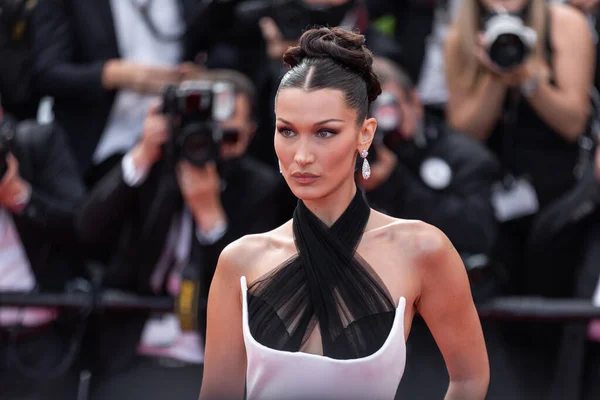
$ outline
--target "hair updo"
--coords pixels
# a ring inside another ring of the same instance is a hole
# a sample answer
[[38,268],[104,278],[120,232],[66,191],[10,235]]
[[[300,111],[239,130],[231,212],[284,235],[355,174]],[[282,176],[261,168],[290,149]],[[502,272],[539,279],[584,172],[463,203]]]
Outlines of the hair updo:
[[301,37],[297,46],[289,48],[283,56],[283,61],[291,68],[281,80],[278,91],[285,88],[300,88],[306,90],[329,89],[337,89],[342,91],[347,105],[357,111],[358,123],[362,122],[367,116],[370,103],[376,99],[381,92],[381,87],[378,79],[372,68],[373,56],[371,52],[365,45],[365,36],[337,27],[331,28],[323,28],[308,29]]

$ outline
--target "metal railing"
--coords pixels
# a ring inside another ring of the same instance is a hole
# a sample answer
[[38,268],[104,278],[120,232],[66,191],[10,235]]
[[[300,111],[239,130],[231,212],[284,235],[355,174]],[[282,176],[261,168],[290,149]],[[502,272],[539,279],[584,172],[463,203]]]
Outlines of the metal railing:
[[[170,312],[174,310],[175,302],[172,297],[146,296],[141,296],[113,290],[105,290],[92,295],[88,293],[38,293],[0,292],[0,306],[9,306],[24,307],[31,306],[54,307],[68,309],[79,309],[91,307],[94,312],[107,311],[123,311],[146,310],[160,312]],[[498,297],[476,306],[481,318],[492,319],[516,319],[562,321],[585,320],[596,318],[600,318],[600,308],[593,305],[590,300],[576,299],[555,299],[536,297]],[[202,302],[198,308],[206,308],[206,302]]]

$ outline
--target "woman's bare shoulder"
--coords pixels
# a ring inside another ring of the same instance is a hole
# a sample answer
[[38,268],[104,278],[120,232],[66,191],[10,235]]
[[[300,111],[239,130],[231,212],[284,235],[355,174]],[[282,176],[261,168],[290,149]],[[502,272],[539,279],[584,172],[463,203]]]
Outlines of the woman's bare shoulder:
[[584,14],[579,10],[574,7],[567,4],[556,2],[551,2],[549,6],[551,22],[551,26],[555,26],[559,27],[561,33],[571,32],[580,34],[583,27],[590,29],[588,22]]
[[286,245],[290,235],[292,221],[288,222],[271,231],[262,233],[245,235],[226,246],[221,253],[219,260],[219,265],[229,269],[233,268],[237,275],[244,275],[255,265],[260,265],[260,261],[265,255]]
[[378,244],[389,259],[395,260],[393,265],[404,265],[415,274],[416,281],[427,282],[440,276],[452,276],[464,274],[465,269],[460,256],[449,239],[439,228],[420,220],[411,220],[390,218],[390,222],[379,229],[382,237]]
[[453,24],[448,27],[448,28],[444,41],[445,46],[450,46],[454,49],[456,49],[459,44],[460,40],[460,38],[459,29],[457,24]]
[[388,216],[383,214],[378,213],[376,217],[380,222],[380,226],[372,230],[376,234],[380,234],[388,238],[392,243],[394,247],[405,254],[408,250],[410,255],[415,256],[422,256],[434,254],[439,251],[449,247],[453,249],[452,243],[442,231],[436,227],[421,220],[401,219]]

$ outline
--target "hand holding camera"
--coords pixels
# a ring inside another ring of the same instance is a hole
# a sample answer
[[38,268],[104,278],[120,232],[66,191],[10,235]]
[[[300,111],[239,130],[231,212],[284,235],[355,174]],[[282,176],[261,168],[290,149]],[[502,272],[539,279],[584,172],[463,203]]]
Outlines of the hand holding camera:
[[533,56],[529,56],[520,63],[507,68],[502,68],[490,58],[488,49],[490,47],[483,33],[478,38],[477,57],[483,67],[490,73],[502,82],[507,88],[520,88],[526,82],[534,78],[539,81],[548,80],[550,73],[549,65],[541,58]]
[[143,134],[140,140],[131,152],[133,161],[137,169],[144,170],[149,170],[162,156],[163,151],[162,148],[169,138],[167,120],[165,116],[161,114],[160,105],[155,105],[150,110],[144,122]]
[[150,66],[117,59],[107,61],[104,68],[102,78],[103,85],[108,89],[128,89],[139,93],[154,94],[159,94],[166,85],[173,84],[181,81],[182,77],[182,72],[180,67],[166,67]]
[[31,188],[29,184],[19,176],[19,165],[17,160],[13,155],[9,153],[6,158],[7,168],[5,173],[0,182],[0,205],[14,212],[17,212],[25,206],[29,199]]
[[[167,117],[161,121],[171,121],[163,128],[167,133],[166,146],[169,160],[176,168],[177,178],[183,198],[190,209],[199,228],[204,231],[209,231],[219,225],[226,223],[226,217],[221,202],[221,181],[217,168],[217,163],[221,158],[221,148],[224,144],[237,142],[238,138],[237,131],[233,134],[225,129],[221,125],[235,114],[235,92],[230,82],[207,80],[186,81],[177,86],[168,87],[163,93],[161,112]],[[160,142],[166,143],[161,135]]]
[[194,166],[186,160],[181,160],[177,166],[177,178],[182,195],[185,201],[193,215],[196,222],[202,230],[209,231],[217,225],[226,221],[225,213],[220,198],[220,181],[215,162],[210,162],[201,167]]
[[19,174],[19,165],[17,160],[11,153],[14,138],[17,131],[17,122],[11,118],[3,118],[0,114],[0,205],[14,212],[19,212],[28,202],[31,191],[29,183],[22,179]]
[[533,55],[537,40],[537,32],[526,25],[520,17],[503,12],[494,14],[486,20],[483,32],[478,36],[476,54],[481,64],[494,76],[501,80],[505,86],[512,88],[518,88],[529,82],[536,83],[549,77],[550,71],[546,62],[537,55]]
[[183,62],[179,67],[180,76],[182,81],[198,79],[206,72],[206,69],[201,65],[191,62]]

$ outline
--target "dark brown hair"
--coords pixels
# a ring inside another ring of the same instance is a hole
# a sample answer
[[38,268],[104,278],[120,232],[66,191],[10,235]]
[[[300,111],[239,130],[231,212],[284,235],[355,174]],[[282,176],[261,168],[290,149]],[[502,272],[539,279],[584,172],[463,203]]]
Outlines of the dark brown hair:
[[370,103],[375,100],[381,92],[380,83],[372,68],[373,56],[371,52],[365,45],[365,36],[337,27],[333,28],[316,28],[308,30],[302,35],[297,46],[289,48],[283,56],[283,60],[291,69],[281,80],[278,91],[285,88],[301,88],[308,91],[327,88],[341,90],[344,94],[346,104],[357,111],[358,123],[362,122],[366,118]]

